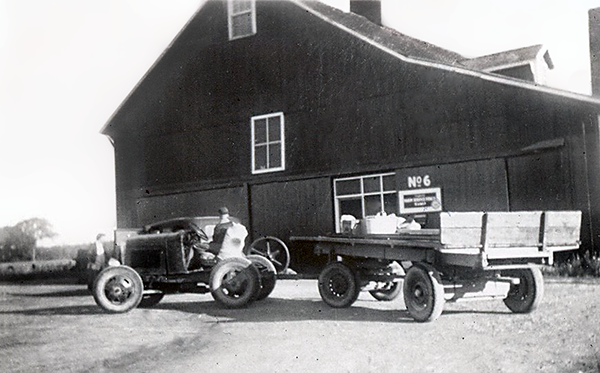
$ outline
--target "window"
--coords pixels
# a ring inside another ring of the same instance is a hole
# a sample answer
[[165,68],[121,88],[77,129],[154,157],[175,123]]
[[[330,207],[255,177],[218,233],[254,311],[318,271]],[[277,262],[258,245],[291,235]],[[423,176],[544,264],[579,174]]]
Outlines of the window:
[[252,173],[255,174],[276,171],[280,171],[285,169],[285,153],[284,130],[284,117],[282,112],[252,117],[251,122],[252,150]]
[[256,21],[255,0],[228,0],[228,17],[229,39],[232,40],[256,34]]
[[336,219],[336,228],[339,232],[339,223],[342,215],[351,215],[358,219],[384,212],[387,214],[398,214],[398,199],[396,191],[395,178],[395,173],[385,173],[372,175],[334,179],[334,188]]

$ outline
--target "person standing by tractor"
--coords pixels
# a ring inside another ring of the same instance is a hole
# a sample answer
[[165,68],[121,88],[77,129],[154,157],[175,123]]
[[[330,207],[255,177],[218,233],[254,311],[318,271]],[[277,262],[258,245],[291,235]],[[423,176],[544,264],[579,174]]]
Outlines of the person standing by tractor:
[[105,268],[107,260],[103,242],[105,235],[104,233],[99,233],[96,237],[95,243],[95,247],[93,251],[94,256],[92,260],[88,263],[87,268],[88,273],[87,278],[88,289],[91,290],[94,282],[95,278],[100,271]]

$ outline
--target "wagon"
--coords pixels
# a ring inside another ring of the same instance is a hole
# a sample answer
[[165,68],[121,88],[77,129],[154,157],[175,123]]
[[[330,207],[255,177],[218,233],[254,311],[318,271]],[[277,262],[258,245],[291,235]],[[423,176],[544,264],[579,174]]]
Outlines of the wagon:
[[[194,247],[199,244],[210,242],[215,225],[219,222],[219,217],[185,217],[158,222],[144,227],[140,230],[120,230],[115,233],[120,261],[104,269],[96,276],[92,288],[92,293],[97,304],[104,310],[111,313],[119,313],[126,312],[136,307],[152,307],[159,303],[166,294],[181,293],[210,293],[219,304],[231,308],[243,307],[256,300],[262,300],[269,296],[275,287],[278,271],[285,271],[289,262],[289,253],[286,246],[271,251],[271,239],[260,238],[245,248],[245,255],[223,259],[219,261],[203,262],[194,255]],[[238,219],[232,218],[237,224]]]
[[502,299],[507,307],[514,313],[529,313],[539,305],[544,291],[543,277],[539,265],[552,264],[554,252],[578,249],[581,220],[581,211],[529,211],[525,212],[439,212],[439,229],[430,229],[398,231],[394,234],[334,234],[314,237],[304,236],[291,237],[291,241],[314,244],[316,254],[329,256],[328,263],[319,274],[318,287],[322,300],[332,307],[349,307],[354,303],[361,291],[368,291],[378,300],[392,300],[402,291],[406,307],[411,317],[420,322],[433,321],[441,315],[445,303],[473,299]]

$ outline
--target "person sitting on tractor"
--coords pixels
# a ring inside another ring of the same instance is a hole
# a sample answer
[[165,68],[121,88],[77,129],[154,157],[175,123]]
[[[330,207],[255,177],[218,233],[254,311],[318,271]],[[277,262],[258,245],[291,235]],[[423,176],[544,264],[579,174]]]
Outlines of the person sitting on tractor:
[[220,251],[228,229],[233,226],[233,222],[230,219],[229,215],[229,211],[227,207],[223,207],[219,209],[219,223],[215,226],[212,240],[209,244],[209,248],[208,251],[216,256]]
[[[210,267],[215,265],[218,260],[233,257],[243,257],[244,241],[248,234],[246,228],[241,224],[230,221],[228,207],[223,207],[219,209],[219,222],[215,227],[212,237],[212,241],[208,243],[199,243],[194,245],[194,249],[200,265],[204,267]],[[196,259],[191,266],[196,267]]]

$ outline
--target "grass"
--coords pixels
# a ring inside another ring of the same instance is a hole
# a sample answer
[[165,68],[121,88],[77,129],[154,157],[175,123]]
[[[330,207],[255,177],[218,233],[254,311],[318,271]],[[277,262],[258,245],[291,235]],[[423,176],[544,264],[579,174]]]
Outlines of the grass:
[[600,256],[596,253],[590,253],[589,251],[581,255],[580,253],[576,253],[571,256],[565,261],[556,263],[551,267],[545,268],[544,272],[545,274],[554,275],[565,277],[600,277]]

